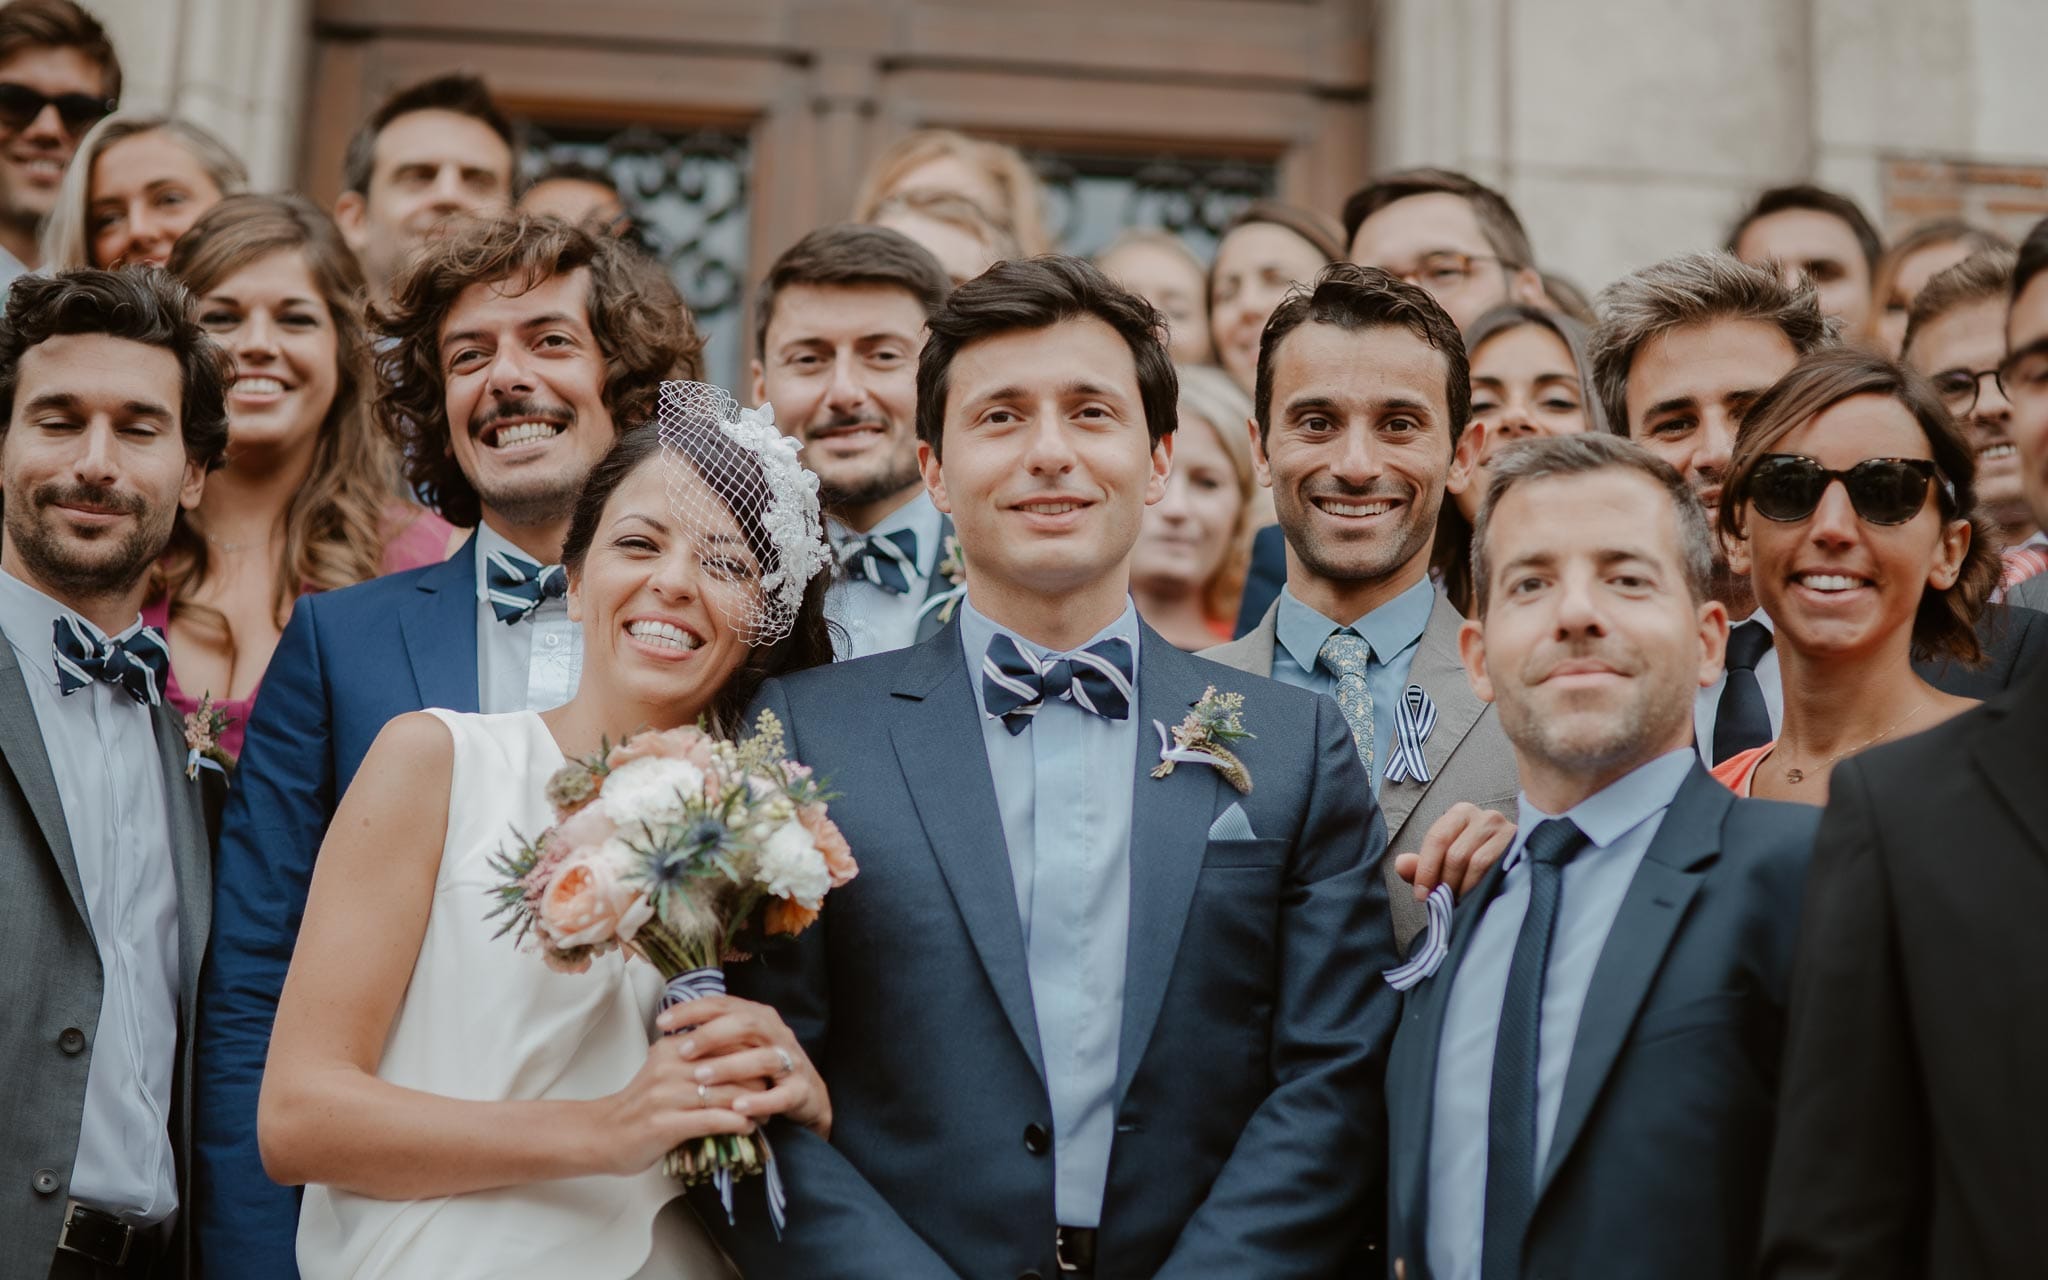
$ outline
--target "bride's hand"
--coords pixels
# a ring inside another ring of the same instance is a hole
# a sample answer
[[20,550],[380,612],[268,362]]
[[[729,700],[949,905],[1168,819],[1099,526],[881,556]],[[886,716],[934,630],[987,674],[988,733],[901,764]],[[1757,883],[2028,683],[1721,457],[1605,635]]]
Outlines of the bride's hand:
[[730,1104],[734,1112],[761,1120],[779,1113],[829,1139],[832,1116],[827,1087],[792,1032],[774,1008],[727,995],[694,1001],[666,1010],[656,1021],[663,1031],[692,1027],[681,1039],[680,1052],[690,1066],[690,1080],[709,1086],[715,1099],[723,1088],[737,1086],[746,1090]]
[[644,1172],[680,1143],[710,1135],[750,1133],[757,1120],[731,1110],[737,1098],[750,1089],[728,1085],[701,1087],[695,1076],[697,1064],[682,1057],[675,1038],[663,1038],[650,1046],[646,1060],[632,1081],[617,1093],[596,1101],[604,1116],[598,1128],[600,1146],[593,1161],[601,1172],[629,1176]]

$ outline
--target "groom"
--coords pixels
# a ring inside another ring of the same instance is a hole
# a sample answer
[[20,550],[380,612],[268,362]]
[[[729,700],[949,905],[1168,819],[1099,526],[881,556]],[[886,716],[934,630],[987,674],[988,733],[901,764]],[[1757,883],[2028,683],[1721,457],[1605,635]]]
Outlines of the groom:
[[[749,1280],[819,1276],[1311,1277],[1360,1269],[1384,1165],[1383,1071],[1397,1000],[1380,973],[1397,962],[1379,865],[1386,837],[1346,725],[1333,701],[1184,655],[1139,622],[1128,595],[1129,562],[1144,507],[1162,496],[1175,426],[1176,382],[1151,308],[1078,260],[1055,257],[1003,263],[959,289],[933,314],[917,377],[919,453],[933,502],[954,519],[967,564],[967,599],[955,624],[918,646],[770,682],[758,704],[783,718],[790,749],[842,793],[832,812],[863,863],[860,878],[828,899],[821,922],[790,947],[732,972],[734,991],[776,1004],[819,1065],[833,1093],[833,1139],[773,1127],[791,1200],[787,1233],[775,1240],[753,1195],[726,1243]],[[1216,766],[1187,760],[1160,778],[1161,738],[1213,689],[1242,696],[1242,738],[1229,742],[1251,784],[1242,795]]]

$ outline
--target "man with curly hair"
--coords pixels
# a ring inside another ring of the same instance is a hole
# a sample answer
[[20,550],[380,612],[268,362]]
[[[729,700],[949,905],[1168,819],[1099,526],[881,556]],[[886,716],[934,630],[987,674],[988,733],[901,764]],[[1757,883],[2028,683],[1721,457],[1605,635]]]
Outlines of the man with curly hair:
[[402,445],[408,481],[451,521],[477,531],[447,562],[300,601],[280,641],[246,737],[219,851],[216,941],[200,999],[206,1026],[198,1072],[198,1236],[208,1277],[293,1276],[298,1195],[265,1177],[256,1138],[256,1105],[272,1022],[319,847],[335,808],[377,732],[395,715],[428,707],[489,712],[552,708],[574,692],[580,667],[579,631],[567,614],[561,550],[576,493],[622,429],[651,420],[661,380],[699,377],[701,340],[679,295],[658,270],[621,242],[553,219],[524,216],[471,224],[433,245],[400,276],[378,323],[391,342],[382,353],[378,415]]

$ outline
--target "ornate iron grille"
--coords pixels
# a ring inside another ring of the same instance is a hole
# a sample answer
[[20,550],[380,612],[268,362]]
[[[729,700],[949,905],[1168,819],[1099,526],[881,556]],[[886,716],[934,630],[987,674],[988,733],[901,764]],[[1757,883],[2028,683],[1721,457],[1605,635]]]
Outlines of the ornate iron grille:
[[1244,207],[1275,192],[1277,176],[1272,162],[1227,157],[1098,155],[1027,150],[1027,157],[1047,188],[1048,218],[1054,235],[1066,251],[1089,256],[1102,250],[1128,227],[1157,227],[1178,235],[1204,261],[1210,260],[1223,227]]

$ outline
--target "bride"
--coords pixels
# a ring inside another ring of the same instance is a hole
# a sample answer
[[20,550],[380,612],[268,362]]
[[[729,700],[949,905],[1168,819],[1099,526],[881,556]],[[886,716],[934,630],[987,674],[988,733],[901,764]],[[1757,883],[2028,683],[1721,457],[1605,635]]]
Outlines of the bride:
[[[552,712],[485,715],[430,711],[401,716],[384,729],[340,805],[316,864],[306,915],[279,1008],[258,1111],[262,1159],[278,1182],[306,1184],[297,1243],[305,1280],[351,1277],[723,1277],[731,1273],[658,1161],[684,1139],[749,1131],[775,1113],[827,1135],[832,1115],[823,1081],[774,1009],[721,996],[652,1018],[663,983],[651,966],[613,951],[580,975],[560,974],[493,933],[489,861],[514,831],[534,836],[552,821],[543,786],[567,755],[586,755],[643,727],[670,728],[706,717],[717,732],[732,736],[752,694],[769,675],[830,661],[816,489],[768,422],[681,406],[717,389],[665,383],[661,425],[624,432],[579,496],[564,549],[571,612],[584,631],[582,679],[573,700]],[[690,1024],[688,1036],[649,1038]]]

